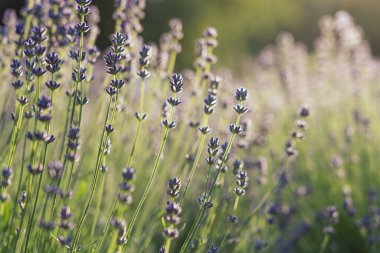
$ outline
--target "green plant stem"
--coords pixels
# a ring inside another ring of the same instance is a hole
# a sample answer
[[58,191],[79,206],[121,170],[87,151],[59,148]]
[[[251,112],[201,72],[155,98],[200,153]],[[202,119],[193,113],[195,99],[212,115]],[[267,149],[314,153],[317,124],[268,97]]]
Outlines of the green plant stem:
[[63,159],[65,143],[67,131],[69,123],[69,116],[71,105],[72,96],[70,94],[69,99],[69,101],[67,105],[66,114],[67,115],[66,118],[64,131],[63,133],[61,146],[59,158],[62,160]]
[[169,238],[167,238],[165,242],[165,247],[164,245],[165,253],[169,253],[170,251],[171,241],[173,241]]
[[[162,139],[158,154],[157,154],[152,172],[146,187],[144,191],[143,195],[140,200],[129,225],[126,233],[127,243],[129,241],[134,224],[146,199],[156,175],[160,159],[162,153],[168,137],[169,129],[170,128],[165,128],[164,133],[163,139]],[[168,121],[171,122],[173,116],[174,108],[172,105]],[[176,94],[174,94],[174,98],[176,98]]]
[[[142,120],[140,119],[138,119],[138,124],[137,129],[135,134],[131,151],[127,165],[128,167],[132,166],[133,159],[135,151],[136,146],[139,138],[140,130],[142,122]],[[144,103],[145,83],[145,79],[142,79],[140,93],[140,98],[139,111],[140,117],[144,112]]]
[[319,251],[319,253],[324,253],[330,239],[330,236],[326,234],[325,234],[322,242],[321,247]]
[[[26,152],[26,148],[27,138],[24,138],[21,164],[20,171],[20,176],[18,181],[16,194],[13,203],[13,208],[10,225],[8,233],[8,237],[7,242],[8,240],[7,247],[8,247],[10,243],[11,234],[13,230],[13,225],[16,212],[17,202],[19,194],[20,194],[22,182],[24,171],[25,156]],[[27,131],[29,124],[29,120],[27,120],[26,129]]]
[[26,179],[25,186],[27,194],[29,194],[29,195],[26,200],[24,209],[22,215],[21,221],[20,222],[19,231],[17,234],[16,242],[15,243],[13,252],[21,252],[21,248],[25,237],[24,232],[23,225],[24,227],[24,222],[27,216],[27,210],[29,203],[28,199],[29,199],[31,194],[30,194],[33,183],[34,180],[33,179],[30,174],[28,174]]
[[[36,209],[38,201],[39,194],[40,192],[43,175],[43,172],[41,172],[39,176],[38,185],[37,184],[36,194],[33,207],[32,214],[28,223],[27,234],[25,248],[25,252],[27,252],[30,235],[32,229],[32,225]],[[42,166],[45,167],[47,150],[48,150],[48,143],[45,143],[45,146],[42,158],[41,157]],[[49,136],[50,132],[50,122],[46,123],[46,131]],[[51,103],[53,106],[54,96],[54,92],[52,92],[51,97]]]
[[[75,235],[71,250],[71,252],[76,252],[77,250],[77,246],[82,227],[86,217],[93,198],[95,193],[97,183],[99,174],[99,167],[102,159],[104,148],[108,136],[104,128],[102,135],[101,141],[99,147],[97,161],[95,168],[91,190],[87,203],[79,221],[77,231]],[[117,106],[119,95],[119,90],[117,90],[116,97],[114,102],[114,106],[110,122],[111,126],[112,125]],[[104,126],[106,126],[108,121],[109,114],[112,101],[112,97],[110,97],[110,99],[108,107]],[[113,77],[116,79],[116,76]]]
[[[196,218],[184,243],[181,248],[180,253],[185,253],[189,245],[200,225],[200,223],[206,210],[204,206],[202,205],[199,209],[197,214],[197,218]],[[229,141],[221,162],[220,168],[224,166],[226,162],[227,158],[228,155],[232,146],[235,135],[233,132],[230,137]],[[220,170],[218,170],[209,192],[207,195],[207,201],[210,201],[211,197],[212,194],[217,181],[220,173]],[[238,125],[240,122],[240,115],[238,115],[236,119],[235,125]]]
[[[204,148],[206,136],[207,135],[202,133],[202,135],[199,144],[195,160],[190,171],[189,179],[187,181],[182,197],[180,201],[180,205],[182,205],[185,199],[186,194],[191,183],[194,175],[199,163],[202,152]],[[207,125],[209,116],[205,114],[204,123],[203,125]]]
[[104,228],[99,242],[95,251],[95,253],[99,253],[103,245],[105,236],[107,232],[111,221],[113,216],[113,213],[117,205],[118,201],[117,194],[114,201],[114,202],[109,213],[109,215],[106,224]]
[[168,74],[172,74],[173,73],[176,61],[176,58],[177,54],[175,50],[171,50],[169,56],[168,70]]
[[[24,41],[28,38],[30,29],[31,27],[31,21],[32,17],[30,12],[29,11],[25,19],[25,30],[23,35],[23,39]],[[34,5],[34,0],[29,0],[28,3],[28,7],[26,7],[30,10]]]
[[206,208],[203,206],[201,206],[198,211],[196,217],[188,234],[182,247],[181,248],[180,253],[182,253],[186,252],[187,248],[195,234],[199,227],[204,214],[206,212]]
[[[221,249],[225,240],[231,229],[232,223],[229,223],[228,227],[226,231],[220,244],[219,249]],[[234,203],[233,210],[234,215],[236,215],[238,205],[239,201],[239,197],[240,196],[236,195]]]
[[97,222],[100,211],[102,197],[104,189],[105,182],[106,176],[104,171],[103,174],[101,176],[101,187],[99,191],[98,192],[97,202],[94,216],[91,229],[90,236],[90,240],[88,241],[92,242],[93,240],[96,226],[96,222]]
[[[60,159],[64,159],[63,164],[63,168],[65,169],[67,164],[67,160],[65,159],[64,158],[64,152],[63,154],[65,139],[66,141],[66,136],[68,128],[72,126],[74,121],[75,110],[76,104],[76,99],[78,95],[80,83],[81,83],[80,78],[82,58],[83,49],[84,45],[84,33],[82,32],[80,33],[79,50],[79,54],[77,64],[77,72],[78,70],[77,76],[75,82],[75,87],[74,96],[72,99],[72,95],[70,91],[70,94],[69,101],[67,109],[67,115],[64,132],[63,137],[60,154]],[[53,203],[51,211],[51,219],[52,219],[55,213],[56,201],[56,194],[53,198]],[[69,180],[70,179],[71,179],[73,171],[74,164],[73,164],[70,170]],[[82,24],[85,20],[85,16],[81,14],[81,22]],[[62,176],[58,181],[57,186],[58,188],[60,185],[62,180]],[[82,105],[80,108],[80,115],[82,110],[82,109]],[[66,154],[68,150],[68,146],[66,149]],[[70,114],[70,110],[71,108],[71,113]],[[83,96],[82,92],[81,93]],[[72,105],[71,103],[72,100]]]
[[[17,144],[18,135],[20,131],[22,122],[24,109],[25,105],[21,105],[20,110],[19,108],[19,113],[15,127],[13,128],[12,135],[11,147],[7,163],[7,167],[10,168],[11,168],[15,152]],[[5,207],[6,203],[5,202],[1,202],[0,205],[0,212],[1,216],[4,216]],[[0,188],[0,192],[3,194],[6,194],[7,190],[7,188],[2,185]]]
[[[99,252],[104,242],[104,238],[105,234],[108,230],[111,219],[115,209],[117,207],[118,201],[117,194],[115,197],[114,203],[109,214],[106,225],[103,230],[100,241],[96,249],[96,252]],[[138,120],[138,124],[134,138],[132,147],[130,155],[127,163],[127,167],[128,167],[132,166],[135,149],[138,141],[141,127],[142,120]],[[141,85],[140,88],[140,98],[139,109],[139,113],[141,116],[144,112],[145,84],[145,79],[142,79]]]

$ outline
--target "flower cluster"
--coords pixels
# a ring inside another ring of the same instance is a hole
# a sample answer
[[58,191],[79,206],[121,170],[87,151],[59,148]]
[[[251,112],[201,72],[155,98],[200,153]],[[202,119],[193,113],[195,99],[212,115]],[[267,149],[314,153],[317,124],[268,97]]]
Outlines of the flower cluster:
[[165,222],[165,226],[163,232],[164,236],[166,237],[166,241],[165,245],[159,250],[166,253],[170,245],[169,241],[173,239],[178,238],[179,234],[179,229],[176,227],[181,221],[180,215],[182,211],[180,204],[176,200],[180,194],[181,182],[178,178],[175,177],[169,180],[167,193],[170,198],[166,205],[165,214],[163,218]]

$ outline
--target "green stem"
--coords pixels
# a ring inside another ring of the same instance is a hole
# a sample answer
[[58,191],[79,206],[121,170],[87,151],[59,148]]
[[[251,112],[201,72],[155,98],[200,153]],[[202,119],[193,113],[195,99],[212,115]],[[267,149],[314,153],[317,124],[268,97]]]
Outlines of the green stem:
[[324,253],[329,241],[330,237],[329,235],[325,234],[324,238],[323,239],[319,253]]
[[[231,227],[232,223],[229,223],[228,228],[225,233],[219,247],[219,249],[221,249],[225,240],[231,229]],[[238,207],[239,197],[240,196],[236,195],[234,203],[233,210],[234,215],[236,215],[237,207]]]
[[165,248],[165,253],[169,253],[170,251],[171,241],[173,241],[169,238],[167,238],[165,243],[164,250]]
[[[133,144],[130,155],[127,165],[128,167],[131,166],[132,166],[133,159],[136,146],[139,136],[142,121],[143,120],[139,119],[138,124],[136,132],[134,139]],[[145,83],[145,79],[142,79],[140,94],[140,100],[139,111],[140,117],[144,112],[144,103]]]
[[[25,252],[27,252],[30,235],[32,229],[32,225],[36,209],[38,201],[39,194],[40,192],[43,175],[43,172],[41,172],[39,176],[38,186],[37,186],[35,199],[31,217],[30,218],[28,224],[26,241],[25,248]],[[45,143],[45,146],[43,155],[41,159],[42,163],[42,166],[45,167],[47,150],[48,150],[48,143]],[[50,122],[46,123],[46,131],[49,136],[50,132]],[[51,104],[53,105],[54,96],[54,92],[52,92],[51,97]],[[52,114],[51,111],[50,114]]]
[[[158,154],[157,154],[152,172],[142,197],[141,198],[138,204],[136,211],[135,211],[127,230],[126,234],[127,242],[128,243],[134,224],[146,199],[156,175],[159,163],[161,156],[162,153],[167,140],[169,131],[169,128],[165,128],[164,133],[163,139],[162,139]],[[169,119],[168,118],[169,124],[172,120],[173,112],[174,112],[174,108],[172,105],[171,109]],[[174,98],[176,98],[176,94],[174,94]]]
[[[202,219],[206,209],[202,206],[198,209],[197,218],[200,214],[200,218],[196,219],[193,224],[189,233],[184,243],[181,248],[180,253],[185,253],[190,243],[198,229],[200,225],[200,222]],[[227,160],[227,157],[229,153],[232,146],[235,135],[236,134],[232,133],[230,138],[226,149],[221,161],[220,168],[222,168],[225,164]],[[221,170],[218,170],[209,192],[206,196],[207,200],[205,201],[210,201],[214,188],[219,177],[220,171]],[[235,125],[238,125],[240,122],[240,115],[238,115],[236,120]]]
[[[186,184],[185,189],[182,196],[180,203],[180,205],[182,205],[185,199],[186,194],[191,183],[196,170],[205,144],[206,134],[202,134],[199,144],[196,157],[191,169],[190,172],[189,178]],[[206,126],[208,121],[208,116],[206,116],[206,121],[205,119]]]
[[172,74],[174,70],[176,59],[177,54],[173,49],[170,53],[169,57],[168,70],[168,74]]
[[23,118],[24,110],[25,106],[23,105],[21,105],[18,116],[16,125],[14,129],[13,134],[11,146],[11,148],[8,159],[7,163],[7,167],[10,168],[12,164],[16,148],[17,144],[16,142],[17,142],[18,135],[20,130]]
[[[79,221],[77,230],[73,243],[71,250],[71,252],[76,252],[77,250],[77,246],[82,227],[86,217],[93,198],[95,193],[97,183],[99,174],[99,167],[102,159],[104,148],[108,135],[104,129],[103,131],[101,141],[99,147],[96,166],[95,167],[93,178],[92,186],[90,195],[85,208],[81,217]],[[114,106],[110,123],[112,125],[114,118],[114,114],[116,110],[117,105],[119,96],[119,90],[117,90],[115,102],[114,100]],[[112,97],[110,97],[109,103],[105,120],[105,122],[104,126],[106,126],[108,121],[109,114],[112,101]]]
[[[103,230],[100,241],[96,248],[95,253],[99,253],[103,245],[105,236],[107,232],[113,216],[114,211],[117,205],[118,201],[117,194],[115,198],[115,199],[108,217],[107,222]],[[116,238],[115,239],[116,241]]]
[[98,191],[97,204],[96,209],[93,220],[92,225],[90,236],[90,242],[94,241],[93,240],[94,235],[97,222],[100,211],[102,197],[104,189],[105,181],[106,177],[104,173],[105,173],[105,171],[102,175],[102,179],[101,186],[100,190]]
[[[24,171],[25,156],[26,152],[26,148],[27,138],[24,138],[23,148],[21,161],[20,176],[18,181],[16,194],[14,199],[12,215],[11,219],[10,226],[8,233],[8,242],[7,247],[9,246],[10,242],[11,234],[13,230],[13,225],[16,212],[17,203],[19,194],[20,194],[22,182]],[[29,120],[27,120],[26,131],[28,128],[29,124]]]

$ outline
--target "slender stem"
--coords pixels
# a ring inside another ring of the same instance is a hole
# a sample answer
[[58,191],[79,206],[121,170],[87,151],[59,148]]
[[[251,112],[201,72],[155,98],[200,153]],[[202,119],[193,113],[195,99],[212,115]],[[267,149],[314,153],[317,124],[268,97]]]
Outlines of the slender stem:
[[114,211],[117,205],[118,201],[117,194],[114,201],[114,202],[109,213],[109,218],[108,216],[107,222],[103,230],[100,241],[97,246],[95,253],[99,253],[101,249],[104,242],[105,235],[107,232],[113,216]]
[[[25,29],[23,37],[23,40],[26,40],[28,37],[31,25],[31,21],[32,17],[30,12],[28,11],[28,13],[25,20]],[[31,10],[31,9],[34,5],[34,1],[33,0],[29,0],[28,3],[28,10]]]
[[13,132],[12,139],[11,148],[8,159],[7,164],[7,168],[11,167],[13,160],[17,144],[16,142],[17,142],[18,135],[20,130],[23,118],[24,110],[25,106],[23,105],[21,105],[18,116],[16,125]]
[[204,214],[206,210],[204,206],[201,206],[198,211],[196,217],[188,234],[182,247],[181,248],[180,253],[182,253],[186,252],[187,248],[195,234],[199,226]]
[[176,58],[177,54],[175,50],[171,50],[173,51],[170,51],[169,59],[168,68],[167,70],[169,74],[173,73],[176,61]]
[[[108,217],[106,225],[103,230],[100,241],[96,249],[96,252],[99,252],[104,242],[104,238],[105,234],[108,230],[110,222],[112,219],[113,214],[118,202],[117,194],[116,196],[112,207]],[[138,124],[134,138],[132,147],[130,155],[127,163],[127,167],[128,167],[132,166],[135,149],[138,141],[142,122],[139,118],[138,123]],[[144,96],[145,90],[145,79],[142,79],[141,85],[140,88],[140,98],[139,109],[139,113],[141,116],[144,112],[144,102],[145,94]]]
[[[144,191],[143,195],[140,200],[129,225],[126,233],[127,243],[128,243],[130,236],[136,220],[144,203],[149,192],[156,175],[160,159],[161,156],[168,137],[169,130],[168,126],[165,130],[164,135],[162,140],[161,143],[158,154],[157,154],[152,172],[146,187]],[[174,112],[174,108],[172,105],[169,117],[169,124],[172,120],[173,112]],[[174,94],[174,98],[176,98],[176,94]]]
[[[25,248],[25,252],[27,252],[28,245],[29,241],[30,234],[32,229],[32,225],[36,209],[39,195],[41,186],[42,178],[42,171],[41,174],[39,178],[38,185],[36,191],[37,191],[36,194],[33,207],[32,213],[30,217],[28,222],[28,226],[27,231],[28,229],[26,240]],[[43,165],[44,167],[46,161],[47,145],[49,144],[44,144],[46,145],[43,157]]]
[[[10,244],[10,240],[11,234],[13,230],[13,225],[16,212],[17,203],[19,194],[20,194],[22,183],[23,176],[24,172],[24,166],[25,160],[26,148],[27,138],[24,138],[23,148],[21,162],[20,174],[19,181],[18,181],[16,194],[14,199],[12,215],[11,219],[10,226],[8,233],[8,245]],[[29,120],[27,120],[26,129],[27,131],[29,124]]]
[[[134,139],[133,144],[129,158],[127,165],[128,167],[131,166],[132,166],[133,159],[136,146],[139,136],[142,120],[140,119],[138,119],[138,124]],[[145,79],[142,79],[140,94],[140,98],[139,111],[141,117],[144,112],[144,103],[145,83]]]
[[[21,105],[18,116],[16,125],[15,126],[13,129],[12,134],[11,148],[9,154],[9,156],[7,162],[7,167],[10,168],[11,168],[15,152],[17,144],[18,135],[20,131],[21,126],[24,112],[25,105]],[[1,203],[0,204],[0,212],[3,216],[4,207],[5,203],[3,202]],[[6,187],[2,186],[0,188],[1,193],[2,192],[6,192]]]
[[96,222],[97,222],[100,211],[101,202],[104,189],[105,182],[106,176],[103,172],[102,177],[101,187],[99,191],[98,190],[98,195],[96,209],[93,220],[92,225],[91,231],[90,234],[90,242],[92,242],[94,235],[96,226]]
[[[185,253],[189,245],[200,225],[200,221],[201,221],[206,210],[204,206],[202,205],[199,209],[196,217],[200,216],[200,218],[196,218],[184,243],[181,248],[180,253]],[[221,160],[220,168],[222,168],[225,164],[227,160],[228,155],[232,146],[235,135],[235,133],[232,133],[231,135],[224,154]],[[210,189],[209,193],[206,196],[207,200],[205,201],[210,201],[214,188],[219,177],[220,171],[222,170],[218,170]],[[240,116],[239,113],[236,119],[235,125],[238,125],[240,121]]]
[[165,248],[165,253],[169,253],[170,251],[171,241],[173,241],[169,238],[167,238],[165,243],[164,250]]
[[319,253],[324,253],[328,244],[329,240],[330,240],[330,236],[326,234],[325,234],[322,242],[321,247],[319,251]]
[[[219,249],[221,249],[225,240],[231,229],[232,223],[229,223],[228,227],[226,231],[220,244]],[[237,207],[238,207],[239,197],[240,196],[236,195],[234,203],[233,210],[234,215],[236,215]]]
[[62,141],[61,145],[60,154],[59,156],[61,160],[63,159],[64,151],[64,149],[66,137],[69,121],[69,116],[71,105],[72,97],[70,94],[69,99],[69,101],[67,105],[66,114],[67,115],[66,118],[64,132],[62,137]]
[[[108,249],[107,253],[111,253],[115,252],[115,243],[111,243],[111,244]],[[118,233],[114,231],[112,232],[111,241],[114,242],[117,240]]]
[[[190,171],[189,179],[188,180],[186,184],[185,189],[182,196],[180,203],[180,205],[182,205],[185,199],[186,194],[190,185],[196,170],[205,144],[206,134],[203,134],[202,132],[201,140],[200,140],[196,156],[195,160]],[[207,125],[208,121],[208,115],[206,115],[205,118],[205,125]]]
[[[86,217],[93,198],[95,193],[97,183],[99,174],[99,168],[104,152],[104,147],[106,144],[106,138],[107,140],[109,134],[106,134],[106,130],[104,128],[102,135],[101,141],[99,147],[97,161],[93,177],[92,185],[90,195],[82,215],[79,221],[77,230],[73,243],[71,250],[71,252],[76,252],[77,250],[77,246],[82,227]],[[114,102],[114,106],[111,118],[110,124],[112,125],[114,118],[114,112],[116,111],[119,95],[119,90],[117,90],[116,97]],[[109,103],[105,120],[105,126],[107,125],[110,109],[110,108],[112,101],[112,97],[110,97],[110,99]],[[116,76],[113,77],[116,79]]]
[[[39,176],[39,179],[36,191],[36,195],[35,197],[34,204],[31,217],[30,218],[28,224],[28,230],[26,240],[25,248],[25,252],[27,252],[30,234],[32,229],[32,225],[36,209],[38,201],[39,194],[40,192],[43,175],[43,172],[41,172]],[[48,150],[48,143],[45,143],[45,146],[43,155],[41,159],[42,161],[42,166],[45,167],[47,150]],[[50,122],[46,123],[46,131],[49,136],[50,132]],[[51,97],[51,102],[53,106],[54,95],[54,92],[52,92]]]

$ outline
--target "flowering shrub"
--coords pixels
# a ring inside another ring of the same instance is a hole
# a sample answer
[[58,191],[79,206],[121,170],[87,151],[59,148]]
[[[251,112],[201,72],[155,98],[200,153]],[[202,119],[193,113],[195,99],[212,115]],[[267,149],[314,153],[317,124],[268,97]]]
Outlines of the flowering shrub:
[[[100,52],[96,47],[98,11],[89,0],[63,1],[56,0],[42,1],[29,0],[19,19],[12,10],[4,15],[4,25],[0,30],[0,76],[2,81],[0,161],[2,166],[0,200],[0,252],[266,252],[304,252],[308,251],[333,252],[377,252],[379,235],[376,167],[379,157],[377,118],[379,63],[373,58],[360,30],[345,11],[321,20],[321,37],[317,39],[313,54],[287,34],[281,35],[276,46],[267,47],[253,62],[241,67],[249,70],[237,79],[232,78],[228,70],[216,70],[217,57],[212,52],[218,44],[216,29],[209,27],[196,43],[196,55],[193,68],[174,74],[177,55],[181,52],[182,24],[178,19],[170,20],[168,33],[164,34],[158,45],[145,42],[141,36],[145,5],[143,0],[115,0],[115,29],[108,51]],[[250,91],[239,86],[242,82]]]

